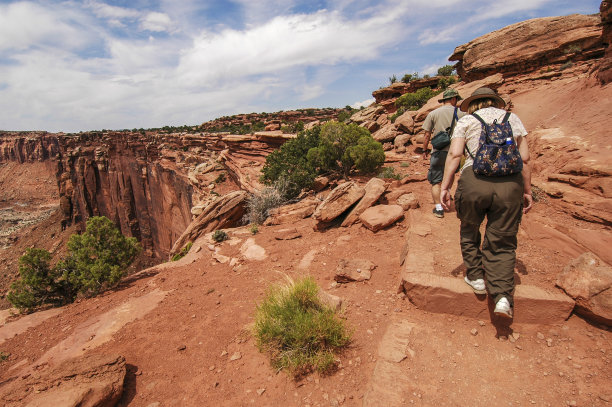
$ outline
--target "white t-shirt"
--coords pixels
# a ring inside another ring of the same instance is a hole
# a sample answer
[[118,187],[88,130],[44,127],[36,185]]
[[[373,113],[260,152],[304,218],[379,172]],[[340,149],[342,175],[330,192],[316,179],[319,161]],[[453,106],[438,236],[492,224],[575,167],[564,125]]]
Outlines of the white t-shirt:
[[[465,115],[458,120],[451,138],[465,138],[467,147],[474,156],[479,146],[479,140],[482,129],[482,123],[472,115]],[[492,107],[486,107],[475,112],[488,124],[492,124],[496,120],[501,123],[506,113],[505,110]],[[511,113],[508,120],[512,129],[513,137],[516,141],[518,137],[525,137],[527,132],[523,124],[516,114]],[[473,165],[473,160],[466,150],[465,154],[466,158],[465,163],[461,170]]]

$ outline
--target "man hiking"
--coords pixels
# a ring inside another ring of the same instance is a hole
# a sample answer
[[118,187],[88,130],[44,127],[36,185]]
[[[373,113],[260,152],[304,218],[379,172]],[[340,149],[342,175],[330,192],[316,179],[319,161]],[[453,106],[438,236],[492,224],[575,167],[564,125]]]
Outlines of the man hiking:
[[[432,213],[439,218],[444,218],[444,212],[440,200],[440,185],[442,181],[444,173],[444,168],[450,143],[450,137],[456,123],[465,113],[459,110],[456,106],[457,102],[462,99],[458,92],[454,89],[450,88],[444,91],[442,98],[438,100],[443,105],[429,113],[424,122],[422,127],[425,131],[425,137],[423,141],[423,159],[427,159],[428,152],[428,148],[431,138],[433,150],[431,154],[430,165],[427,178],[432,186],[432,196],[435,206]],[[432,134],[435,136],[432,140]]]

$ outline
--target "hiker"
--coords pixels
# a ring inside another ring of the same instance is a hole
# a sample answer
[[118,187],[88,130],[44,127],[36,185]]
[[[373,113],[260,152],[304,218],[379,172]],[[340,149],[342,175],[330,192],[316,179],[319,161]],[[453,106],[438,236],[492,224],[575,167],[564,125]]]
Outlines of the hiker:
[[[530,160],[526,136],[527,132],[517,115],[504,111],[505,101],[491,89],[484,87],[478,89],[460,104],[461,110],[468,113],[458,121],[453,133],[441,188],[441,201],[444,209],[449,210],[451,197],[450,192],[456,170],[465,151],[465,162],[462,168],[454,200],[457,215],[461,222],[460,231],[460,241],[463,259],[467,269],[465,281],[477,294],[489,293],[495,304],[494,314],[511,319],[513,315],[514,270],[515,266],[518,230],[522,215],[532,208]],[[487,220],[482,250],[480,226],[486,216]],[[499,151],[498,155],[492,154],[492,149]]]
[[[434,110],[427,115],[422,127],[425,131],[425,136],[423,142],[423,159],[427,159],[429,142],[431,141],[433,149],[431,154],[430,165],[427,178],[432,186],[432,196],[435,206],[432,213],[439,218],[444,218],[444,212],[440,200],[440,184],[443,178],[445,164],[450,143],[450,136],[456,123],[465,113],[461,112],[456,106],[458,101],[462,99],[458,92],[454,89],[450,89],[444,90],[443,97],[437,101],[443,105]],[[433,133],[434,137],[430,139]]]

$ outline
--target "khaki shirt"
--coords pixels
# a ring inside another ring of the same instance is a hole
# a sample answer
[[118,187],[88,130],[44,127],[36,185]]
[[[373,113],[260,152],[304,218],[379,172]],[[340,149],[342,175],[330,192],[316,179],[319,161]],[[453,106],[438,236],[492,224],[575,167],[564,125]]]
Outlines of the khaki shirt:
[[[451,126],[451,124],[455,107],[449,104],[439,107],[428,114],[422,126],[425,131],[429,131],[433,136]],[[457,116],[459,119],[467,114],[457,109]],[[442,150],[448,150],[448,146]]]

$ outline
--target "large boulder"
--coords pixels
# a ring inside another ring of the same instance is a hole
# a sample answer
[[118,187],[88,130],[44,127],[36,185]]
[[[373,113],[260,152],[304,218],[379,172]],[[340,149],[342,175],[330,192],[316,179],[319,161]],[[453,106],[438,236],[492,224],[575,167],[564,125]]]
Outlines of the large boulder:
[[371,277],[371,272],[377,267],[374,263],[367,259],[362,259],[356,258],[354,259],[341,259],[339,260],[334,279],[340,283],[355,282],[369,280]]
[[374,139],[382,143],[387,142],[393,142],[398,133],[393,123],[388,122],[384,127],[382,127],[373,133],[372,136]]
[[324,224],[332,221],[350,208],[354,204],[364,196],[365,190],[352,181],[349,181],[337,186],[316,209],[312,216],[317,221]]
[[369,229],[376,232],[393,224],[402,218],[404,214],[404,211],[402,207],[398,205],[378,205],[366,209],[359,217],[360,221]]
[[62,362],[60,365],[29,375],[24,375],[9,382],[5,382],[0,391],[0,400],[2,405],[8,407],[26,406],[31,407],[59,406],[102,407],[111,407],[116,405],[122,395],[126,371],[126,362],[124,357],[116,355],[89,355]]
[[[517,23],[484,35],[456,48],[449,61],[458,61],[457,71],[463,80],[470,81],[477,80],[498,72],[503,73],[505,77],[534,71],[544,66],[563,63],[570,60],[586,59],[601,56],[603,51],[601,19],[599,15],[583,15],[576,14],[568,16],[537,18]],[[571,52],[575,49],[581,52]]]
[[187,228],[174,244],[170,253],[170,257],[177,253],[189,242],[193,242],[200,236],[218,229],[237,226],[242,219],[246,212],[246,205],[248,194],[246,191],[235,191],[218,198],[207,206],[203,211]]
[[612,326],[612,268],[592,253],[587,252],[572,261],[567,265],[559,276],[556,284],[561,288],[571,297],[576,301],[576,305],[575,312],[591,320]]
[[414,122],[413,117],[416,113],[413,111],[407,111],[398,117],[397,117],[394,123],[398,131],[405,132],[403,133],[413,134],[414,130]]
[[365,210],[373,205],[380,197],[384,192],[386,188],[385,182],[379,178],[371,178],[364,187],[365,193],[359,202],[347,216],[341,226],[346,227],[350,226],[358,221],[360,214]]
[[605,58],[602,58],[600,70],[598,73],[598,78],[602,84],[606,84],[612,81],[612,47],[609,45],[612,44],[612,1],[602,1],[600,8],[601,21],[603,26],[602,36],[602,40],[606,48]]
[[368,121],[375,122],[379,115],[383,114],[386,110],[382,107],[377,105],[373,105],[366,108],[358,111],[358,112],[351,116],[350,121],[359,125],[363,123]]
[[264,221],[264,225],[276,225],[293,223],[312,215],[320,201],[314,197],[310,197],[293,204],[286,205],[276,208],[270,210],[268,218]]

